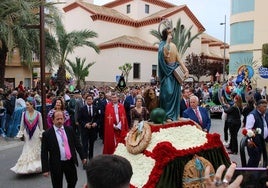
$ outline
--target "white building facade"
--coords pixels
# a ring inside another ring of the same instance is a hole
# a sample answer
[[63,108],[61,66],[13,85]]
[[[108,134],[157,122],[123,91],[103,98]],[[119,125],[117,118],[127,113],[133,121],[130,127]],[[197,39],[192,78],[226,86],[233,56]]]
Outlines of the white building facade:
[[230,28],[230,73],[236,75],[239,67],[243,65],[248,65],[253,67],[254,71],[253,83],[256,87],[261,88],[265,85],[267,85],[267,78],[262,78],[259,73],[259,69],[262,64],[262,46],[264,43],[268,43],[268,28],[266,18],[264,14],[268,5],[268,1],[252,0],[231,0],[231,5]]
[[[158,74],[158,47],[153,44],[159,40],[150,34],[150,30],[157,30],[160,22],[164,19],[168,19],[172,21],[174,27],[179,19],[186,29],[192,26],[191,33],[192,36],[200,32],[204,32],[205,28],[203,26],[185,4],[178,6],[162,0],[120,0],[112,1],[102,6],[95,5],[92,1],[77,1],[69,0],[64,4],[58,5],[63,12],[63,22],[67,31],[88,29],[97,33],[98,37],[91,40],[100,47],[101,52],[98,54],[92,49],[86,47],[77,49],[67,58],[74,61],[75,57],[86,58],[87,62],[97,62],[89,69],[89,75],[86,79],[87,82],[96,84],[111,83],[116,83],[116,76],[121,75],[119,67],[129,62],[133,66],[128,78],[128,82],[133,84],[138,83],[148,83],[153,74]],[[204,35],[199,37],[193,41],[190,47],[182,58],[184,60],[189,53],[201,54],[204,50],[208,59],[216,57],[217,61],[223,62],[223,42],[217,40],[211,40],[210,35]],[[202,43],[204,39],[207,41]]]

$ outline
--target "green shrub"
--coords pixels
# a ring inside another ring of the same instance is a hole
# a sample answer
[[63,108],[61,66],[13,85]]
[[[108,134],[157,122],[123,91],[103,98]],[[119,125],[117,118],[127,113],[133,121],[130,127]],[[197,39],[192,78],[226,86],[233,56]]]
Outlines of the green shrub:
[[268,43],[264,43],[266,44],[263,44],[262,49],[262,66],[264,67],[268,67]]
[[33,72],[32,75],[33,78],[37,78],[38,74],[37,72]]

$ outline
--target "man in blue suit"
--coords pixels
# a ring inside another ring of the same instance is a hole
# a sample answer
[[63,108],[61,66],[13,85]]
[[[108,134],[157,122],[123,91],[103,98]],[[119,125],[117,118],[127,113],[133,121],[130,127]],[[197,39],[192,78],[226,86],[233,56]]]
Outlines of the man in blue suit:
[[208,113],[207,109],[202,107],[198,106],[199,102],[199,100],[197,96],[191,96],[190,99],[190,107],[182,113],[184,118],[188,118],[194,121],[199,124],[202,128],[203,131],[208,132],[210,132],[209,131],[211,124],[211,120]]
[[136,88],[132,88],[130,91],[129,95],[126,97],[125,101],[127,101],[130,105],[131,108],[134,108],[135,106],[137,92]]

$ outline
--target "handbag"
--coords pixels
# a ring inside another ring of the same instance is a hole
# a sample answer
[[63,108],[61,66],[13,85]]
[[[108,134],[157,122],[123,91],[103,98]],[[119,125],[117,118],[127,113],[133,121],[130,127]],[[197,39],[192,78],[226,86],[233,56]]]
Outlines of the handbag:
[[181,68],[183,67],[179,66],[173,71],[173,73],[177,81],[181,84],[182,84],[185,79],[185,71]]

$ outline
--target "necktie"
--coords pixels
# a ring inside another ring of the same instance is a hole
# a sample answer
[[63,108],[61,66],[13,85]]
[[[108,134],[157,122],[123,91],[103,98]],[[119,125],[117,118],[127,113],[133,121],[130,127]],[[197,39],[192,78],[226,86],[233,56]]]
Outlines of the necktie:
[[92,110],[92,106],[89,106],[89,115],[92,116],[93,115]]
[[186,106],[188,109],[189,105],[189,101],[187,100],[185,100]]
[[92,106],[88,106],[88,113],[91,117],[92,115]]
[[201,118],[197,109],[195,109],[195,113],[197,117],[200,124],[201,126],[202,124],[202,118]]
[[65,152],[65,157],[66,155],[67,160],[71,159],[71,154],[70,149],[67,138],[63,130],[63,128],[59,128],[58,130],[59,130],[62,140]]

